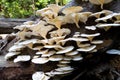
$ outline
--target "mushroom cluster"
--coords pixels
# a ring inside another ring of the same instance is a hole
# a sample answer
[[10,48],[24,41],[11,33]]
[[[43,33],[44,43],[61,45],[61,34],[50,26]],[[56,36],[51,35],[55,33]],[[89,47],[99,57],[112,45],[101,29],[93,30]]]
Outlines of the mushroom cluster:
[[[70,73],[75,69],[69,65],[72,61],[80,61],[84,59],[82,55],[83,53],[92,54],[96,52],[103,47],[102,45],[104,44],[104,40],[99,38],[102,34],[98,31],[101,30],[105,30],[106,33],[110,28],[111,28],[120,26],[120,13],[115,13],[111,11],[107,10],[102,10],[104,11],[94,13],[90,12],[82,12],[83,8],[79,6],[75,6],[64,9],[62,12],[65,15],[58,15],[59,10],[63,7],[56,5],[52,4],[45,8],[38,10],[36,14],[41,16],[41,18],[37,21],[29,21],[22,24],[24,25],[17,26],[14,28],[19,30],[16,34],[16,36],[20,38],[19,39],[13,46],[9,48],[7,55],[5,57],[6,60],[12,60],[16,63],[20,62],[24,62],[31,61],[32,63],[41,65],[45,64],[49,62],[57,62],[56,66],[58,66],[56,68],[46,72],[40,71],[37,72],[33,74],[32,78],[34,79],[32,80],[47,80],[56,75],[61,75]],[[35,54],[24,53],[23,49],[25,49],[28,48],[36,52],[33,53]],[[93,17],[95,17],[94,24],[87,24],[91,22],[90,21],[89,19]],[[84,26],[79,25],[82,23]],[[110,51],[106,52],[110,54]],[[109,24],[108,21],[111,20]],[[72,26],[70,26],[74,24],[76,25]],[[116,51],[116,53],[118,52],[120,51]]]
[[88,1],[93,4],[97,5],[101,5],[101,8],[103,8],[103,5],[106,4],[107,4],[113,1],[114,0],[81,0],[84,1],[88,2]]

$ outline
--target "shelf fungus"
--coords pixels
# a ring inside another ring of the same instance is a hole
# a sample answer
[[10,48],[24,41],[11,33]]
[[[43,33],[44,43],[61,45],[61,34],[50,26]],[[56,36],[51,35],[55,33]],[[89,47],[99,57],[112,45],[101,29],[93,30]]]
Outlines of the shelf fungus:
[[114,0],[89,0],[90,2],[90,3],[98,5],[101,5],[101,8],[103,8],[103,5],[109,3],[113,1]]
[[[90,12],[82,12],[83,7],[79,6],[75,7],[75,6],[67,8],[62,11],[65,15],[58,15],[59,10],[63,7],[53,4],[47,7],[37,11],[36,14],[41,16],[43,18],[41,18],[37,21],[31,21],[23,23],[23,25],[16,26],[15,29],[16,29],[20,30],[15,34],[19,39],[14,45],[9,48],[8,52],[5,57],[6,60],[14,60],[12,61],[16,63],[23,62],[27,62],[29,61],[35,64],[40,65],[46,65],[48,66],[41,69],[38,69],[42,71],[35,72],[32,76],[32,80],[48,80],[52,77],[59,75],[68,74],[75,70],[73,69],[75,68],[70,65],[71,62],[78,62],[83,60],[87,58],[81,54],[85,53],[86,55],[90,53],[94,53],[98,51],[104,47],[108,46],[113,41],[108,42],[106,39],[110,40],[108,39],[110,38],[105,38],[104,35],[109,35],[109,31],[108,28],[116,28],[120,27],[120,13],[115,13],[111,11],[107,10],[103,10],[99,12],[94,13]],[[86,1],[90,1],[90,2],[98,5],[102,5],[110,2],[113,0],[83,0]],[[113,50],[109,50],[105,53],[110,54],[116,54],[120,55],[120,51],[115,49],[111,49]],[[96,19],[91,22],[90,17],[96,17]],[[50,70],[45,71],[44,68],[48,68],[46,67],[51,67]],[[106,32],[100,28],[106,29],[107,28]],[[107,41],[107,43],[105,42],[103,41]],[[111,22],[108,21],[111,20]],[[90,24],[93,23],[95,24]]]

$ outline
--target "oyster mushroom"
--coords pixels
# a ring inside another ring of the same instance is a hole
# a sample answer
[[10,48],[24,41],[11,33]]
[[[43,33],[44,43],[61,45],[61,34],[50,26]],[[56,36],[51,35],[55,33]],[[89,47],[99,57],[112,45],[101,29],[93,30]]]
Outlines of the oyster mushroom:
[[96,33],[94,34],[81,34],[81,37],[87,37],[91,42],[93,39],[93,38],[100,35],[100,33]]
[[50,51],[41,55],[41,57],[49,57],[55,54],[57,52],[53,50]]
[[64,7],[62,6],[57,5],[55,4],[52,4],[48,5],[48,8],[52,10],[53,12],[57,13]]
[[50,56],[49,60],[52,61],[60,61],[64,58],[63,57],[62,55],[54,55]]
[[60,29],[50,32],[51,37],[57,37],[66,36],[70,34],[71,33],[70,29],[65,28],[61,28],[63,29]]
[[72,52],[65,53],[65,55],[70,56],[72,56],[78,54],[78,51],[70,51]]
[[114,0],[89,0],[90,2],[90,3],[98,5],[101,5],[101,8],[103,8],[103,4],[106,4],[112,2]]
[[25,46],[23,45],[12,45],[14,46],[10,47],[8,51],[11,52],[16,52],[21,50],[25,48]]
[[[93,16],[97,18],[101,18],[101,16],[103,17],[109,15],[113,13],[112,11],[106,10],[102,10],[102,11],[91,14],[90,17]],[[102,15],[103,15],[104,16],[102,16]]]
[[92,30],[96,30],[96,26],[85,26],[85,29]]
[[74,61],[79,61],[83,59],[83,57],[79,54],[75,55],[74,55],[72,59]]
[[75,48],[72,46],[66,46],[68,47],[64,47],[64,49],[60,50],[57,52],[55,53],[58,54],[63,54],[71,51]]
[[48,53],[48,49],[46,50],[41,51],[41,50],[35,53],[36,54],[44,54]]
[[20,52],[10,52],[5,55],[5,59],[7,60],[15,56],[20,54]]
[[46,73],[43,72],[36,72],[32,75],[32,79],[35,80],[49,80],[50,77],[44,74]]
[[80,6],[74,6],[66,8],[61,12],[67,15],[72,13],[76,13],[82,11],[84,9]]
[[108,54],[115,55],[120,55],[120,50],[114,49],[110,49],[112,50],[108,50],[106,53]]
[[102,44],[103,42],[103,40],[94,40],[90,42],[92,43],[90,44]]
[[49,58],[41,57],[40,58],[36,58],[32,59],[32,62],[36,64],[44,64],[48,62],[49,60]]
[[44,48],[47,48],[52,49],[50,48],[59,49],[63,49],[65,48],[59,45],[45,45]]
[[18,57],[14,59],[14,63],[21,62],[25,62],[30,60],[31,59],[30,55],[18,55],[20,56],[16,56]]
[[112,19],[113,17],[117,19],[118,20],[120,20],[120,13],[112,13],[114,14],[110,14],[104,17],[96,19],[95,21],[97,22],[102,21],[107,22],[108,19]]
[[38,10],[36,11],[36,15],[40,15],[45,12],[52,9],[47,8],[44,8],[40,10]]
[[96,27],[101,28],[102,28],[106,31],[107,31],[112,27],[116,27],[120,26],[120,24],[114,24],[116,23],[112,24],[97,24]]
[[96,45],[92,45],[87,47],[77,49],[78,51],[85,52],[89,52],[96,48]]

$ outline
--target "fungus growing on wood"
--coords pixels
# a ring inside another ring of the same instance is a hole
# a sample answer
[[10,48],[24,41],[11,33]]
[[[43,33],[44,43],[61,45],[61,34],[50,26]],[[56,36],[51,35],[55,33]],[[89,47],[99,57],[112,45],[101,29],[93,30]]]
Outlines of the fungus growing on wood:
[[[85,59],[87,54],[94,53],[98,51],[103,48],[105,43],[105,39],[103,33],[104,32],[108,34],[110,32],[106,30],[106,32],[101,30],[101,28],[114,27],[112,28],[120,26],[119,19],[120,21],[120,16],[119,18],[120,13],[115,13],[111,11],[107,10],[105,10],[98,12],[94,13],[90,12],[81,12],[83,8],[79,6],[75,7],[76,6],[67,8],[62,11],[65,15],[58,15],[58,13],[61,8],[60,6],[52,4],[45,8],[38,11],[37,12],[38,15],[41,15],[42,18],[40,20],[31,22],[27,22],[22,25],[16,27],[14,28],[19,30],[16,34],[16,36],[20,38],[19,39],[10,49],[9,47],[8,53],[5,57],[5,59],[9,60],[10,59],[14,61],[12,62],[23,62],[30,61],[35,64],[40,65],[46,65],[54,68],[50,69],[46,71],[43,69],[48,67],[46,67],[42,68],[40,72],[37,72],[32,75],[33,80],[48,80],[52,77],[57,76],[55,75],[67,74],[71,73],[74,69],[75,68],[70,65],[72,61],[73,62],[77,61],[77,62],[81,61]],[[112,54],[118,54],[119,56],[119,50],[113,53],[114,50],[109,50],[105,53]],[[88,24],[92,22],[88,19],[91,17],[95,17],[98,18],[93,21],[94,24]],[[24,51],[23,49],[29,49],[33,51],[33,53],[26,53],[27,51],[28,50]],[[100,6],[100,4],[109,3],[110,0],[106,2],[103,1],[105,0],[101,0],[101,3],[98,2]],[[110,23],[107,23],[109,19],[114,21]],[[107,45],[111,45],[109,41]],[[78,27],[73,27],[76,26]]]

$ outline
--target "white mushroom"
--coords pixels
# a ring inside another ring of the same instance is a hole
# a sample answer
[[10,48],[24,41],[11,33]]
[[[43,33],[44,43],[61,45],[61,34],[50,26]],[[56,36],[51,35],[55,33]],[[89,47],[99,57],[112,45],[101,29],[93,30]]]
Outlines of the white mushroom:
[[86,43],[84,44],[80,42],[77,42],[77,46],[81,48],[87,47],[91,45],[92,44]]
[[85,26],[86,29],[91,30],[96,30],[96,27],[94,26]]
[[71,33],[70,29],[65,28],[61,28],[63,29],[60,29],[50,32],[51,37],[57,37],[66,36],[70,34]]
[[44,54],[48,53],[48,49],[46,50],[41,50],[35,53],[38,54]]
[[67,41],[74,41],[79,42],[90,41],[86,38],[77,37],[79,38],[72,37],[74,38],[68,38],[60,41],[57,43],[62,43],[63,46]]
[[74,55],[72,60],[75,61],[79,61],[83,59],[83,57],[79,54],[75,55]]
[[94,40],[90,42],[93,44],[102,44],[103,42],[103,40]]
[[49,60],[52,61],[59,61],[63,59],[63,56],[61,55],[53,55],[49,57]]
[[78,51],[70,51],[72,52],[65,53],[65,55],[70,56],[72,56],[78,54]]
[[114,24],[116,23],[112,24],[108,23],[110,24],[98,24],[95,26],[99,28],[110,27],[115,27],[120,26],[120,24]]
[[120,55],[120,50],[114,49],[110,49],[112,50],[109,50],[105,53],[110,54],[114,54],[112,55],[116,54],[114,55]]
[[58,54],[63,54],[71,51],[75,48],[72,46],[66,46],[68,47],[64,47],[64,49],[60,50],[57,52],[55,53]]
[[63,67],[57,68],[62,71],[67,71],[72,70],[70,71],[75,70],[70,66],[65,66],[67,67]]
[[72,13],[76,13],[82,11],[84,9],[82,7],[78,6],[74,6],[66,8],[61,12],[67,15]]
[[62,64],[60,63],[56,65],[59,67],[64,67],[68,66],[68,65],[64,63],[65,64]]
[[10,52],[19,51],[23,49],[24,48],[26,47],[22,45],[12,45],[14,46],[10,47],[8,51]]
[[112,11],[106,10],[102,10],[102,11],[91,14],[90,16],[95,16],[96,18],[100,18],[102,13],[103,14],[106,15],[104,16],[114,13]]
[[60,75],[65,73],[61,71],[54,71],[56,70],[50,72],[52,73],[50,74],[55,75]]
[[45,45],[44,48],[49,48],[49,49],[53,48],[56,49],[54,48],[63,49],[65,48],[59,45]]
[[81,34],[81,37],[87,37],[91,42],[93,39],[93,38],[100,35],[100,33],[96,33],[94,34]]
[[11,58],[21,53],[19,52],[10,52],[6,54],[5,57],[6,60]]
[[72,57],[68,56],[64,56],[63,60],[69,60],[67,61],[72,60]]
[[48,76],[44,74],[46,73],[42,72],[36,72],[32,75],[32,79],[35,80],[49,80],[51,78]]
[[14,43],[17,45],[24,45],[25,46],[31,43],[34,43],[32,44],[37,43],[38,39],[31,39],[23,41]]
[[49,58],[45,58],[41,57],[42,58],[36,58],[32,59],[32,62],[36,64],[44,64],[48,62],[49,60]]
[[58,62],[62,64],[66,64],[70,63],[70,60],[62,60]]
[[14,59],[14,63],[21,62],[29,61],[31,59],[30,55],[18,55],[20,56],[16,56],[18,57]]
[[57,52],[53,50],[50,51],[41,55],[41,57],[49,57],[55,54]]
[[108,19],[112,19],[112,17],[114,17],[118,20],[120,20],[120,13],[114,13],[109,15],[108,15],[104,17],[96,19],[95,21],[97,22],[102,21],[107,22]]
[[90,46],[82,48],[76,49],[79,51],[85,52],[89,52],[96,48],[96,45],[91,45],[93,46]]

